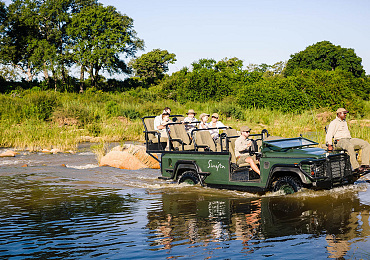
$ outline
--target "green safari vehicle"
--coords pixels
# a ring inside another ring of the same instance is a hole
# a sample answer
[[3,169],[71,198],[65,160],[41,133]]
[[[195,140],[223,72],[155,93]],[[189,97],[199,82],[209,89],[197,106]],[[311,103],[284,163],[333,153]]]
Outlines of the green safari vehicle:
[[[167,132],[168,138],[163,138],[153,127],[154,116],[141,118],[144,124],[147,153],[157,159],[161,164],[161,179],[194,184],[199,184],[203,186],[252,192],[257,193],[264,193],[268,191],[282,191],[287,194],[296,192],[303,188],[316,189],[330,189],[337,186],[341,186],[354,183],[360,176],[352,172],[349,157],[344,151],[339,151],[330,153],[323,149],[317,147],[318,143],[302,137],[292,138],[285,138],[269,136],[268,131],[264,129],[260,134],[249,135],[253,142],[249,151],[250,155],[259,159],[260,176],[250,168],[249,164],[237,165],[234,151],[235,141],[239,136],[235,129],[219,129],[224,132],[221,133],[218,141],[214,142],[208,130],[194,129],[190,137],[186,132],[184,124],[180,122],[183,117],[177,115],[172,117],[174,122],[167,125]],[[154,154],[159,154],[158,159]]]

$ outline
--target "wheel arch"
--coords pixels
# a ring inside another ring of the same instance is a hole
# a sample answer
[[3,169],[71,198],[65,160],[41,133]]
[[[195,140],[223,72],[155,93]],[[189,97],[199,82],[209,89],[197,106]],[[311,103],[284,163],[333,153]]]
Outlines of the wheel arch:
[[176,162],[174,169],[174,174],[173,178],[174,180],[178,180],[178,179],[185,171],[189,171],[189,170],[193,171],[198,174],[199,172],[199,168],[195,161],[190,161],[180,160]]
[[270,171],[268,183],[268,187],[270,190],[273,186],[273,183],[279,178],[285,176],[289,176],[297,178],[302,184],[309,184],[309,182],[307,182],[306,177],[299,168],[298,166],[294,165],[281,165],[277,166],[274,166]]

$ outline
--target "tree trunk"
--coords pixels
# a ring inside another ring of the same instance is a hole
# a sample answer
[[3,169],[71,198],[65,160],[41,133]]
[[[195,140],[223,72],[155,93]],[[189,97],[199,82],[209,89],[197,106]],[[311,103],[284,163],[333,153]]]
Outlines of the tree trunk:
[[50,81],[46,65],[46,63],[44,63],[43,69],[44,77],[47,83],[48,87],[50,87]]
[[81,66],[80,79],[80,91],[78,92],[83,93],[84,89],[84,78],[85,68],[82,64]]
[[28,79],[27,81],[29,82],[32,82],[33,78],[33,76],[31,72],[31,68],[28,68],[27,70],[27,74],[26,72]]

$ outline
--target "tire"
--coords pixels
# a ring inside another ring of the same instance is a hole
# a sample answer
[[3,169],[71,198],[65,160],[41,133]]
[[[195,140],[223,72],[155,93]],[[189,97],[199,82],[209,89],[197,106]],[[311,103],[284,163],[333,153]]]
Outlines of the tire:
[[186,171],[179,177],[178,182],[178,184],[183,183],[192,184],[190,185],[195,185],[199,183],[200,182],[199,177],[199,175],[193,171]]
[[286,194],[291,194],[299,191],[302,187],[301,183],[298,179],[291,176],[282,176],[284,177],[279,177],[276,182],[273,189],[274,192],[281,191],[282,191]]

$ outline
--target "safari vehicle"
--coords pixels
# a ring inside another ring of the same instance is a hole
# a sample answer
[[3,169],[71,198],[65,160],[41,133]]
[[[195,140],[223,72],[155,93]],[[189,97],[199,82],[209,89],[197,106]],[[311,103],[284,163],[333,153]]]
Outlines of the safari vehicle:
[[[154,117],[143,117],[147,153],[158,160],[161,165],[161,179],[175,181],[179,183],[183,182],[224,189],[229,189],[260,193],[264,193],[268,191],[282,191],[287,194],[298,192],[301,188],[318,189],[327,189],[353,183],[360,177],[352,172],[349,157],[344,151],[329,153],[325,150],[317,147],[318,143],[302,137],[290,138],[285,138],[269,136],[268,131],[264,129],[260,134],[250,134],[253,144],[249,150],[250,155],[256,156],[260,163],[260,176],[252,170],[249,164],[237,165],[235,154],[235,141],[239,136],[235,129],[223,129],[218,142],[214,142],[208,130],[194,129],[190,137],[186,132],[184,124],[180,122],[181,118],[175,122],[167,125],[168,140],[162,138],[153,126]],[[160,154],[159,159],[154,154]],[[165,148],[167,143],[169,147]]]

